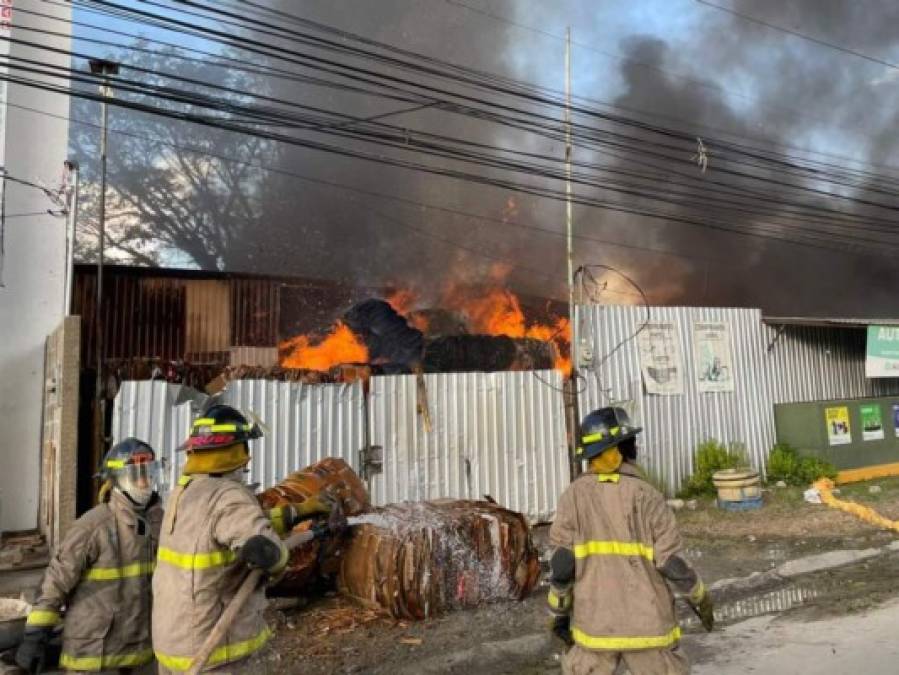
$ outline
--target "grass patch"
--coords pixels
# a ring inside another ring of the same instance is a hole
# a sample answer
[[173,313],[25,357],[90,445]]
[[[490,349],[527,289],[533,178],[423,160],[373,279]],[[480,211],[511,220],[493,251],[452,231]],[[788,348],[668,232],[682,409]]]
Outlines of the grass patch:
[[767,483],[772,484],[782,481],[788,485],[807,487],[819,478],[824,477],[835,479],[837,474],[836,468],[830,463],[816,457],[801,456],[795,448],[788,444],[776,444],[770,452],[767,464]]

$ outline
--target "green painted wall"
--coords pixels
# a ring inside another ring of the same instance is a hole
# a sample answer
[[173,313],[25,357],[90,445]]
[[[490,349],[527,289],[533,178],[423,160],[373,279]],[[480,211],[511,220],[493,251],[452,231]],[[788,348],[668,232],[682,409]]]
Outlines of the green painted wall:
[[[899,396],[878,398],[849,399],[803,403],[775,404],[776,437],[779,443],[787,443],[799,449],[802,454],[817,456],[830,462],[839,469],[851,469],[874,465],[899,462],[899,439],[896,432],[894,405],[899,407]],[[851,442],[841,445],[830,444],[826,408],[848,407]],[[863,440],[862,406],[879,406],[883,435],[883,440]]]

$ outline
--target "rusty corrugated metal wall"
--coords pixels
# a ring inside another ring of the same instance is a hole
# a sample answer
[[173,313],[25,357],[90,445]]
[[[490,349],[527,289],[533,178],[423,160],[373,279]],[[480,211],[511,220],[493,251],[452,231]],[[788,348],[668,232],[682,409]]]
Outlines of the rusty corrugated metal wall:
[[[244,353],[232,347],[277,348],[281,313],[281,282],[277,280],[242,278],[206,279],[163,274],[159,276],[112,267],[105,273],[103,314],[104,336],[104,359],[156,358],[169,361],[185,360],[196,363],[231,363],[231,355]],[[73,297],[73,313],[83,317],[82,365],[93,369],[96,360],[95,343],[96,276],[90,269],[78,268]]]

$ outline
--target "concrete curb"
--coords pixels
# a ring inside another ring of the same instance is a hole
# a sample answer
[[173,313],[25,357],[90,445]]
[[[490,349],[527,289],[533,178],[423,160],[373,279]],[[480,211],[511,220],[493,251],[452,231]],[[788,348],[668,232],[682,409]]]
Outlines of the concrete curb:
[[763,572],[756,572],[744,577],[721,579],[709,585],[711,591],[718,593],[751,591],[755,589],[791,579],[802,575],[834,569],[892,553],[899,552],[899,540],[878,548],[856,549],[843,549],[816,554],[790,560],[769,571]]

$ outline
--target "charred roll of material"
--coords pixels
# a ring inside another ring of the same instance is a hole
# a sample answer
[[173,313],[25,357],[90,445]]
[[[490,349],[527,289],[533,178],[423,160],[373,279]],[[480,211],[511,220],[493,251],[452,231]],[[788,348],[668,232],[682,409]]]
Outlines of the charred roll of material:
[[371,362],[384,365],[386,372],[391,365],[400,372],[414,369],[421,364],[424,341],[422,332],[409,326],[408,322],[383,300],[369,299],[352,307],[343,317],[344,323],[357,335],[362,339],[368,349]]
[[363,516],[365,523],[352,527],[352,535],[342,554],[338,583],[339,590],[365,604],[382,608],[396,618],[423,619],[448,610],[476,606],[486,602],[505,599],[522,599],[536,584],[539,574],[538,554],[531,540],[528,526],[523,516],[485,501],[438,500],[429,502],[390,505]]
[[505,336],[477,335],[450,335],[431,339],[427,341],[424,354],[424,371],[429,372],[450,372],[527,370],[548,369],[553,367],[556,354],[553,343],[531,338],[513,338]]
[[[344,460],[337,458],[327,458],[302,470],[289,475],[283,481],[259,494],[258,499],[263,508],[269,509],[290,503],[298,504],[314,496],[322,495],[340,504],[346,516],[355,516],[370,510],[368,493],[363,482]],[[337,574],[339,567],[339,557],[342,544],[341,540],[331,540],[324,542],[318,540],[293,550],[286,571],[278,583],[272,590],[275,595],[295,594],[302,591],[312,582],[322,578],[332,577]]]

